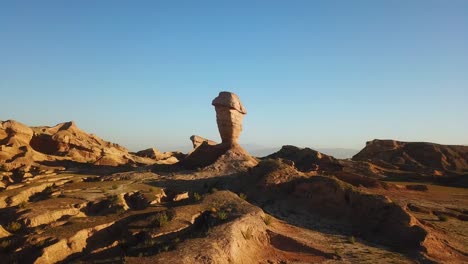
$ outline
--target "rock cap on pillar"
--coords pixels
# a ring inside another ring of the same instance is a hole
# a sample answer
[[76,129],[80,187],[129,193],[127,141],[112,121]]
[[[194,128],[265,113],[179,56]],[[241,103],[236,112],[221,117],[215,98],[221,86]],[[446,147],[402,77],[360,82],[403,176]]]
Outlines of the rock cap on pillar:
[[236,110],[244,115],[248,113],[246,109],[242,104],[239,97],[235,94],[230,92],[224,91],[223,91],[219,93],[218,97],[217,97],[212,101],[212,105],[216,107],[228,107],[228,108]]

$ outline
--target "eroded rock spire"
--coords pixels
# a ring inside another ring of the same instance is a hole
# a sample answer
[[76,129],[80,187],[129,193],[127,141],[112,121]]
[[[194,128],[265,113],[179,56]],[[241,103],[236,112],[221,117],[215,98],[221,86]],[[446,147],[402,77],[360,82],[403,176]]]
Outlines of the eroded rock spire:
[[238,139],[242,130],[242,121],[244,116],[247,112],[245,108],[240,101],[239,97],[234,93],[222,91],[212,102],[212,105],[215,106],[218,127],[222,141],[222,144],[227,145],[233,145],[237,144]]

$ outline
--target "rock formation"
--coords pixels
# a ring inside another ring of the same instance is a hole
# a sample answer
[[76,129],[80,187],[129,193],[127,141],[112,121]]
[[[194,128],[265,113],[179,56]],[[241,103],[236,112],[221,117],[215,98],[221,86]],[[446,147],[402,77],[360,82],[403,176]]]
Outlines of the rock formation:
[[195,149],[202,145],[205,142],[210,145],[215,145],[219,144],[211,140],[207,139],[204,138],[196,135],[192,135],[190,138],[191,142],[192,140],[193,148]]
[[[4,187],[12,182],[12,172],[15,171],[16,177],[25,178],[29,176],[29,172],[39,173],[41,171],[50,171],[79,166],[86,167],[103,165],[116,167],[123,165],[154,164],[156,160],[135,155],[120,145],[106,141],[92,134],[87,133],[78,128],[74,122],[65,122],[52,127],[45,126],[37,127],[30,127],[13,120],[0,121],[0,175],[4,176],[0,185]],[[176,158],[172,163],[177,162]]]
[[375,139],[366,143],[366,147],[353,157],[352,160],[357,161],[369,161],[384,168],[404,170],[423,173],[424,172],[433,175],[440,175],[463,174],[468,173],[468,146],[446,145],[442,145],[433,143],[421,142],[405,142],[390,140],[379,140]]
[[270,155],[264,158],[276,159],[279,158],[292,161],[297,169],[303,172],[316,171],[320,170],[321,171],[325,170],[330,171],[339,171],[343,168],[335,158],[309,148],[300,148],[293,146],[287,145],[282,147],[279,151]]
[[239,97],[233,93],[227,92],[220,92],[218,96],[211,102],[215,107],[218,127],[222,140],[222,144],[216,144],[216,142],[197,136],[191,136],[194,150],[179,164],[189,169],[200,168],[204,168],[217,171],[241,171],[256,165],[257,161],[248,154],[237,142],[242,129],[242,120],[247,111],[240,101]]
[[218,127],[222,140],[222,144],[229,145],[233,145],[237,144],[238,139],[242,130],[242,121],[244,116],[247,112],[245,108],[240,101],[239,97],[235,94],[230,92],[220,92],[220,94],[212,101],[212,105],[215,106]]
[[153,159],[154,160],[159,164],[173,164],[184,158],[186,155],[180,152],[162,152],[154,148],[150,148],[144,150],[138,151],[135,155],[140,157]]

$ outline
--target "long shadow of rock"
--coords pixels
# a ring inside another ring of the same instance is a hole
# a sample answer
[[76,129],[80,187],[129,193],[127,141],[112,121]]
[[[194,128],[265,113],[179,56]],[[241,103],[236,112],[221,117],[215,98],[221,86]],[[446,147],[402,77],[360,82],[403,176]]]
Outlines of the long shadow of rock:
[[114,173],[129,171],[135,170],[135,167],[129,164],[127,165],[114,166],[102,165],[97,165],[89,163],[76,162],[76,161],[63,160],[63,161],[58,160],[56,161],[43,161],[37,162],[41,165],[49,167],[62,167],[66,169],[66,171],[71,171],[76,174],[85,174],[83,175],[89,174],[106,175]]

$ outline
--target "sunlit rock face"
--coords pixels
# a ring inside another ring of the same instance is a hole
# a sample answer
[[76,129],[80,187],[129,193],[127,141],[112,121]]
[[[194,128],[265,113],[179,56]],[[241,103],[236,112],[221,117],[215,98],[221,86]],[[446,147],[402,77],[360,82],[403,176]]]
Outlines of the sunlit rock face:
[[245,108],[240,101],[239,97],[235,94],[230,92],[220,92],[220,94],[213,100],[212,105],[215,106],[217,121],[218,128],[222,139],[222,144],[227,145],[236,145],[242,130],[242,121],[244,116],[247,112]]

